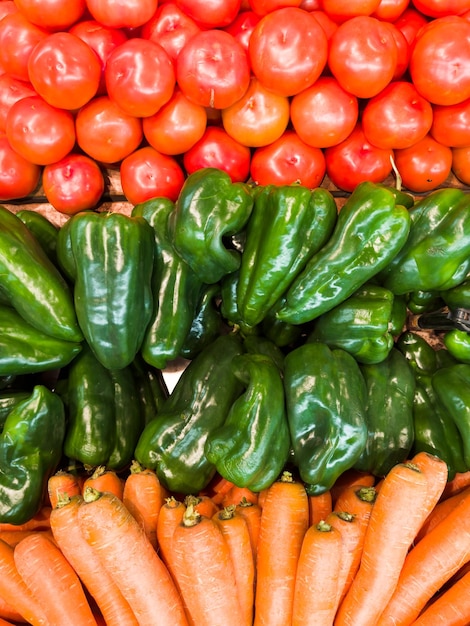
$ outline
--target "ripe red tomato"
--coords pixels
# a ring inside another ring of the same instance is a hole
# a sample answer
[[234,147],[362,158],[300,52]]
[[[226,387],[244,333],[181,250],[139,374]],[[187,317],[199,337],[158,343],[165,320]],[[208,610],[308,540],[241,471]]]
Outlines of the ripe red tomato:
[[13,78],[8,74],[4,74],[0,76],[0,132],[5,130],[7,114],[13,103],[22,98],[30,96],[37,95],[30,83],[24,82],[17,79]]
[[4,71],[12,77],[20,80],[29,82],[28,66],[28,62],[30,55],[36,44],[47,36],[49,32],[31,23],[20,11],[6,15],[0,22],[0,64]]
[[113,28],[126,28],[131,29],[140,27],[152,18],[158,7],[158,0],[86,0],[88,10],[94,19],[105,26]]
[[77,141],[80,148],[87,154],[99,162],[109,164],[120,162],[124,158],[138,148],[143,138],[142,119],[124,113],[108,96],[101,96],[93,99],[78,111],[75,122]]
[[86,0],[14,0],[19,10],[30,22],[50,31],[55,31],[66,30],[73,24],[83,17],[86,9]]
[[265,88],[256,77],[252,77],[249,87],[243,96],[236,102],[222,111],[222,120],[224,128],[230,136],[243,145],[251,147],[258,147],[266,145],[278,139],[286,129],[290,118],[290,107],[288,98],[277,94]]
[[175,202],[178,196],[185,179],[184,172],[174,157],[162,154],[150,146],[146,146],[135,151],[123,160],[120,167],[120,175],[123,192],[129,202],[134,205],[156,197],[165,197]]
[[470,146],[467,146],[459,148],[452,148],[452,171],[455,176],[462,182],[466,185],[470,185]]
[[386,85],[390,83],[395,73],[397,61],[397,48],[394,37],[386,24],[371,16],[358,16],[341,23],[330,39],[328,62],[331,73],[335,76],[342,87],[359,98],[369,98],[379,93]]
[[258,22],[251,35],[248,52],[253,73],[266,88],[284,96],[292,96],[313,84],[320,76],[325,67],[328,54],[328,42],[325,32],[316,18],[308,12],[296,7],[287,7],[268,13]]
[[300,7],[302,0],[249,0],[249,6],[252,11],[260,16],[263,16],[278,9],[288,7]]
[[149,39],[161,45],[173,61],[176,59],[180,51],[193,36],[201,31],[196,22],[187,15],[179,8],[175,2],[169,1],[159,6],[153,17],[147,22],[142,27],[140,36],[145,39]]
[[38,165],[45,165],[59,160],[64,157],[73,149],[75,142],[75,128],[73,115],[68,111],[53,107],[37,95],[23,98],[12,104],[6,118],[6,135],[11,146],[24,158]]
[[231,35],[227,31],[211,29],[195,34],[186,44],[179,54],[176,61],[176,80],[181,89],[190,100],[202,106],[219,109],[223,109],[234,103],[245,93],[250,81],[250,67],[247,54],[241,44]]
[[365,15],[369,16],[376,11],[380,3],[380,0],[323,0],[322,7],[326,14],[333,20],[339,24],[347,20],[360,15]]
[[398,171],[402,179],[403,185],[411,191],[419,193],[431,191],[444,184],[451,172],[452,164],[452,151],[449,147],[439,143],[429,134],[425,138],[408,148],[401,150],[396,150],[394,154],[394,160]]
[[358,99],[353,95],[345,91],[334,77],[328,76],[322,76],[312,86],[294,96],[291,101],[291,108],[290,113],[292,124],[299,137],[308,145],[320,148],[325,148],[340,143],[352,132],[358,119]]
[[37,93],[53,106],[69,110],[78,109],[94,97],[99,87],[101,75],[101,64],[97,56],[90,46],[75,35],[68,32],[57,32],[49,35],[37,43],[30,55],[28,63],[28,72],[30,81]]
[[288,185],[296,182],[313,189],[320,185],[325,175],[325,162],[323,150],[308,145],[300,139],[295,131],[287,130],[278,140],[267,146],[257,148],[252,154],[250,173],[254,182],[260,185]]
[[453,105],[433,105],[433,120],[431,130],[431,134],[435,140],[445,145],[452,147],[463,147],[470,146],[470,98],[460,103]]
[[315,17],[325,32],[328,42],[331,38],[331,37],[338,27],[338,23],[333,20],[322,10],[311,10],[311,15]]
[[71,153],[62,159],[54,163],[45,166],[42,173],[42,184],[45,196],[50,204],[58,211],[71,216],[79,211],[92,209],[96,207],[104,191],[105,186],[103,173],[96,161],[85,155],[77,153]]
[[413,0],[413,4],[416,9],[423,14],[431,17],[432,18],[436,18],[453,15],[461,15],[470,9],[470,0],[446,0],[446,2],[442,2],[441,0]]
[[383,22],[390,30],[395,42],[397,50],[397,61],[394,74],[393,75],[392,80],[398,80],[404,77],[408,69],[409,61],[411,53],[411,48],[403,32],[392,23],[388,22]]
[[226,26],[232,22],[240,11],[241,5],[241,0],[176,0],[177,5],[184,13],[190,17],[201,27],[205,29],[220,28]]
[[416,10],[413,6],[409,6],[397,19],[394,24],[404,35],[410,47],[414,42],[416,36],[420,29],[428,23],[428,18]]
[[372,16],[383,21],[391,22],[395,22],[404,12],[410,4],[410,0],[380,0],[379,4],[375,11],[372,14]]
[[345,191],[352,192],[359,183],[364,181],[383,182],[392,171],[391,158],[393,154],[392,150],[379,148],[371,144],[365,136],[360,121],[351,134],[340,144],[325,149],[326,172],[332,183],[337,187]]
[[236,39],[248,53],[249,42],[252,33],[255,27],[261,19],[261,16],[250,10],[240,12],[230,25],[224,29]]
[[3,0],[1,1],[0,2],[0,20],[7,15],[11,13],[18,12],[18,8],[15,3],[14,0]]
[[15,150],[11,146],[5,134],[0,134],[0,201],[6,201],[23,198],[34,192],[39,182],[41,173],[41,167],[31,162],[24,158]]
[[218,168],[227,172],[233,182],[242,182],[248,179],[250,171],[250,165],[251,153],[250,149],[234,140],[224,129],[217,126],[208,126],[202,138],[191,148],[183,155],[183,164],[186,171],[189,174],[197,170],[207,167],[213,167]]

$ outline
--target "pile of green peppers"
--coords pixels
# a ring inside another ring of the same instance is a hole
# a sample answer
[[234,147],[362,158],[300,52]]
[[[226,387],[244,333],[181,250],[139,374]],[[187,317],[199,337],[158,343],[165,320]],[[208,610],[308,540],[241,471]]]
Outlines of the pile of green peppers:
[[[470,332],[448,324],[432,329],[441,349],[434,349],[423,329],[410,328],[410,319],[451,315],[457,310],[470,311],[470,195],[458,189],[440,189],[418,199],[394,188],[365,181],[356,187],[339,211],[333,194],[324,188],[309,189],[299,184],[257,186],[233,182],[224,171],[206,168],[189,175],[176,201],[158,197],[134,206],[130,214],[90,211],[79,212],[58,228],[34,210],[13,213],[0,206],[0,519],[20,523],[39,510],[48,476],[60,466],[78,466],[90,471],[100,464],[125,474],[133,460],[156,471],[162,483],[174,494],[200,493],[216,475],[257,492],[266,488],[287,468],[295,472],[313,495],[325,492],[348,468],[380,476],[421,449],[445,459],[449,478],[470,468]],[[167,368],[183,363],[177,385],[169,391],[163,374]],[[10,473],[13,459],[19,475]]]

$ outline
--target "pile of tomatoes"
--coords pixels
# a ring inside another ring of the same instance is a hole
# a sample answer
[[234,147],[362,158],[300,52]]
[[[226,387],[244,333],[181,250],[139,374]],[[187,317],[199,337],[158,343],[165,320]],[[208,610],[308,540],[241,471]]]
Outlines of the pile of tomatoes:
[[337,188],[349,192],[362,180],[384,181],[393,171],[411,192],[426,192],[443,184],[451,173],[470,185],[470,0],[218,0],[0,0],[0,201],[22,199],[41,186],[49,202],[60,212],[71,213],[96,206],[105,190],[105,169],[119,170],[123,193],[132,205],[158,195],[176,199],[187,174],[206,166],[225,169],[235,181],[282,184],[298,181],[310,187],[320,186],[326,175]]

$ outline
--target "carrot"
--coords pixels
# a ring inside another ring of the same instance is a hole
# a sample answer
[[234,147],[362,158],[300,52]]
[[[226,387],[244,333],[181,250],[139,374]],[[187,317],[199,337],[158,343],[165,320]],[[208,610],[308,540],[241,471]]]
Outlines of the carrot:
[[124,488],[124,480],[113,470],[109,470],[104,466],[98,466],[91,475],[86,478],[82,487],[82,496],[88,487],[91,487],[101,492],[109,492],[114,494],[122,500]]
[[174,496],[170,496],[166,501],[162,507],[157,522],[157,543],[159,548],[159,552],[162,559],[171,572],[171,559],[172,557],[171,542],[174,531],[177,525],[181,523],[186,507],[183,502],[176,500]]
[[410,461],[414,465],[416,465],[426,476],[428,480],[428,496],[426,504],[422,511],[423,517],[423,523],[434,508],[441,497],[447,482],[448,472],[447,464],[440,458],[424,451],[421,451],[413,456]]
[[7,620],[0,617],[0,626],[15,626],[12,621],[7,621]]
[[0,540],[0,596],[3,601],[1,615],[9,619],[15,618],[15,613],[34,626],[41,626],[47,624],[46,617],[43,610],[36,599],[33,596],[17,569],[14,558],[14,549],[5,542]]
[[187,495],[183,501],[187,508],[190,504],[201,515],[207,517],[211,517],[217,513],[220,509],[209,496],[205,495],[199,496],[191,495]]
[[428,493],[426,475],[417,468],[408,463],[394,465],[384,479],[376,500],[373,506],[365,534],[360,566],[346,595],[338,610],[335,622],[335,626],[371,626],[376,624],[379,617],[394,591],[407,553],[422,522],[422,509],[425,505]]
[[321,522],[310,526],[305,533],[298,561],[295,585],[292,618],[292,626],[331,626],[336,610],[336,600],[338,593],[338,580],[342,555],[342,542],[340,532],[334,527],[322,520]]
[[377,497],[377,491],[375,486],[371,486],[351,485],[343,490],[341,494],[336,501],[332,511],[339,512],[343,512],[354,515],[356,519],[360,521],[365,528],[368,524],[372,510]]
[[165,501],[168,496],[167,490],[161,483],[155,471],[143,468],[134,460],[131,465],[130,472],[125,481],[123,493],[123,502],[127,508],[143,528],[145,533],[153,547],[157,549],[157,533],[156,531],[159,512]]
[[297,564],[304,536],[309,524],[308,498],[304,486],[299,482],[295,481],[289,472],[284,472],[280,480],[273,483],[268,489],[262,510],[256,565],[255,617],[254,626],[284,626],[291,622]]
[[130,606],[140,625],[154,624],[157,615],[159,626],[186,626],[187,622],[180,597],[166,567],[150,543],[141,527],[118,496],[109,492],[99,492],[91,487],[84,491],[84,501],[78,512],[79,525],[87,541],[95,550],[104,566]]
[[0,594],[0,616],[4,619],[12,622],[16,624],[20,624],[27,623],[23,617],[23,616],[19,614],[17,610],[11,606],[5,601]]
[[417,543],[409,552],[404,562],[396,588],[378,623],[382,626],[389,624],[411,624],[418,616],[432,597],[470,558],[470,495],[449,513],[447,517]]
[[138,623],[128,603],[101,562],[96,552],[85,539],[80,528],[78,518],[78,511],[84,500],[81,496],[62,496],[51,514],[51,526],[54,537],[60,549],[75,571],[95,602],[108,626],[137,626]]
[[470,470],[460,473],[456,473],[454,477],[449,481],[447,483],[442,494],[441,499],[445,499],[450,496],[454,495],[458,492],[470,486]]
[[223,499],[226,493],[228,493],[235,484],[220,475],[216,474],[216,475],[208,487],[208,493],[216,505],[221,505]]
[[6,531],[25,530],[42,530],[50,528],[50,519],[51,507],[47,505],[41,508],[32,518],[22,524],[18,524],[18,525],[6,522],[0,523],[0,532]]
[[350,468],[341,474],[330,489],[332,498],[332,503],[333,507],[344,489],[347,488],[357,486],[371,487],[375,485],[376,481],[376,477],[372,474],[365,472],[361,472],[352,468]]
[[66,494],[70,497],[80,495],[82,490],[82,486],[79,481],[76,475],[71,472],[64,470],[60,470],[48,478],[47,488],[50,504],[52,509],[54,508],[61,497]]
[[254,503],[258,503],[258,494],[252,491],[246,487],[239,487],[234,485],[231,490],[227,492],[222,500],[221,504],[223,507],[228,506],[233,504],[237,505],[243,500],[245,500]]
[[18,571],[33,595],[40,603],[49,624],[59,624],[63,626],[97,626],[82,585],[78,576],[59,548],[49,539],[41,533],[35,533],[22,540],[14,549],[14,560]]
[[417,535],[416,540],[417,542],[421,539],[446,517],[462,500],[470,494],[470,487],[462,491],[459,491],[452,496],[438,502],[428,515],[421,527]]
[[198,626],[236,626],[243,623],[244,617],[236,589],[236,582],[231,554],[226,541],[217,523],[213,519],[200,515],[190,503],[186,509],[182,522],[175,529],[172,542],[174,575],[182,594],[187,611],[193,623]]
[[0,539],[9,545],[13,548],[25,537],[36,532],[40,532],[46,534],[50,539],[54,539],[50,528],[42,530],[18,530],[6,531],[0,532]]
[[470,622],[470,571],[465,576],[461,578],[445,591],[425,609],[413,623],[413,626],[467,626]]
[[309,521],[310,525],[315,525],[326,518],[332,510],[332,500],[331,491],[327,490],[321,494],[308,496],[309,508]]
[[249,502],[243,499],[238,505],[236,509],[237,513],[243,517],[246,521],[250,537],[252,552],[255,564],[256,566],[257,550],[260,529],[261,517],[261,507],[256,503]]

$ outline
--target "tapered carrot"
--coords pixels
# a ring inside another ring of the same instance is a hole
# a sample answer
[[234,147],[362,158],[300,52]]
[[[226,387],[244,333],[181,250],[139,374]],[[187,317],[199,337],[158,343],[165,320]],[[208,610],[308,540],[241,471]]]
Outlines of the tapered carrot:
[[158,615],[158,626],[188,626],[182,603],[168,570],[145,535],[143,529],[127,509],[120,498],[109,492],[99,492],[93,489],[86,489],[84,493],[84,502],[80,507],[78,512],[79,524],[85,538],[98,554],[101,561],[129,604],[140,625],[153,624]]
[[36,533],[25,538],[14,548],[14,560],[19,573],[35,598],[39,601],[49,623],[64,626],[96,626],[96,621],[93,615],[82,585],[76,573],[59,548],[49,539],[41,533]]
[[138,623],[128,603],[115,583],[101,562],[96,552],[84,538],[79,525],[78,512],[83,500],[82,496],[62,496],[51,514],[51,526],[53,535],[60,549],[71,565],[94,600],[108,626],[138,626]]
[[82,495],[89,486],[101,492],[106,492],[113,493],[122,500],[124,488],[124,480],[113,470],[109,470],[104,466],[97,466],[92,474],[85,479],[82,488]]
[[347,594],[339,607],[335,621],[335,626],[375,626],[379,617],[393,594],[407,553],[422,522],[422,509],[425,505],[428,496],[426,475],[410,463],[396,464],[386,475],[372,509],[365,536],[360,566]]
[[309,521],[310,525],[315,525],[326,518],[332,510],[332,497],[331,492],[329,490],[317,495],[308,495],[309,509]]
[[390,600],[379,619],[380,626],[400,624],[404,626],[412,623],[434,595],[453,575],[457,573],[462,565],[470,560],[470,496],[468,496],[439,524],[419,541],[409,552],[405,560],[399,576],[398,583]]
[[4,531],[0,532],[0,539],[5,542],[9,545],[14,548],[21,540],[27,536],[36,532],[40,532],[46,534],[50,539],[54,539],[50,528],[42,530],[20,530]]
[[157,535],[156,531],[159,512],[169,494],[166,489],[161,483],[155,471],[141,467],[135,460],[131,465],[130,472],[125,481],[123,493],[123,502],[127,508],[143,528],[145,533],[153,547],[157,549]]
[[234,485],[231,490],[227,492],[222,500],[221,504],[223,507],[228,506],[233,504],[237,505],[243,500],[248,501],[254,503],[258,503],[258,494],[252,491],[246,487],[239,487]]
[[[256,566],[257,554],[257,550],[261,520],[261,507],[256,503],[249,502],[243,499],[237,506],[237,511],[246,521],[250,537],[252,552],[255,564]],[[256,571],[255,576],[256,578]]]
[[[5,542],[0,540],[0,595],[5,605],[2,615],[10,619],[20,614],[27,621],[35,626],[43,626],[48,623],[44,612],[39,603],[34,597],[23,579],[17,569],[14,558],[14,549]],[[8,613],[9,609],[14,613]]]
[[14,626],[16,625],[12,622],[7,620],[0,617],[0,626]]
[[171,565],[172,555],[171,542],[174,531],[177,525],[181,523],[186,507],[183,501],[177,500],[174,496],[170,496],[166,501],[162,507],[157,522],[157,540],[160,556],[171,572]]
[[368,525],[371,513],[378,494],[375,486],[371,486],[351,485],[343,490],[337,499],[333,508],[334,512],[345,512],[354,515],[357,520],[361,522],[364,526]]
[[308,498],[303,484],[294,480],[290,472],[284,472],[281,478],[269,487],[262,510],[260,532],[258,541],[255,601],[255,615],[254,626],[284,626],[291,622],[297,564],[304,536],[309,524]]
[[210,496],[217,505],[221,505],[222,501],[226,494],[231,490],[234,485],[235,484],[220,475],[216,474],[216,475],[208,487],[208,492]]
[[445,591],[425,609],[413,623],[413,626],[467,626],[470,622],[470,571]]
[[319,523],[312,525],[307,529],[303,540],[298,562],[295,584],[292,619],[292,626],[331,626],[336,611],[338,590],[338,580],[342,555],[342,543],[340,531],[323,520]]
[[422,525],[415,540],[418,541],[429,532],[437,525],[464,499],[470,494],[470,486],[468,488],[458,492],[451,496],[443,500],[440,500],[431,511]]
[[211,517],[217,513],[220,509],[210,497],[206,495],[198,496],[193,495],[189,495],[185,497],[184,502],[187,508],[190,504],[200,515],[207,517]]
[[13,622],[15,624],[21,624],[26,623],[22,615],[19,614],[18,611],[11,606],[0,596],[0,616],[5,620]]
[[352,468],[347,470],[341,474],[330,489],[333,507],[344,489],[356,486],[373,487],[376,483],[376,478],[373,474],[365,472],[361,472]]
[[441,499],[444,499],[452,495],[454,495],[458,492],[470,486],[470,470],[460,473],[456,473],[454,477],[449,481],[447,483],[442,494]]
[[448,474],[447,464],[443,460],[436,456],[424,451],[420,451],[411,458],[410,462],[415,465],[424,473],[427,478],[428,486],[428,498],[422,512],[423,518],[423,523],[434,508],[441,497],[447,482]]
[[71,472],[64,470],[59,470],[48,479],[47,488],[50,505],[52,509],[56,506],[58,501],[63,495],[67,495],[70,497],[80,495],[82,491],[82,486],[78,479],[77,475]]
[[15,530],[42,530],[50,528],[50,518],[51,508],[49,505],[45,505],[31,518],[27,521],[18,525],[6,522],[0,523],[0,532]]

